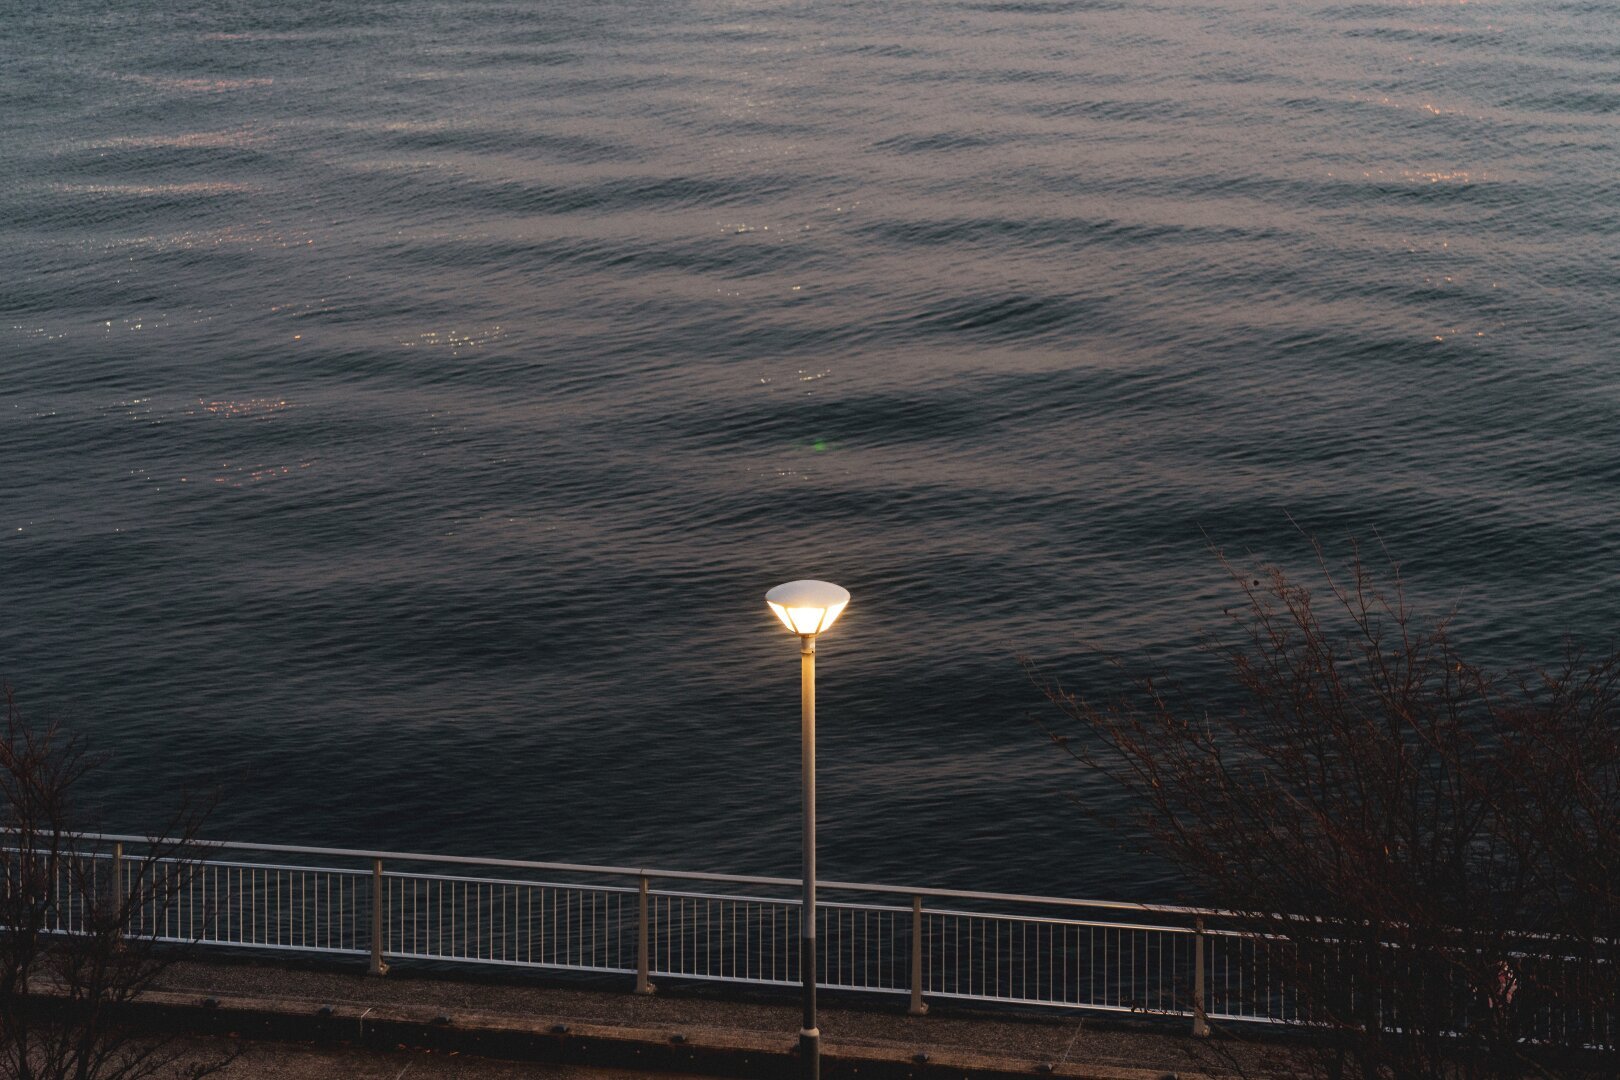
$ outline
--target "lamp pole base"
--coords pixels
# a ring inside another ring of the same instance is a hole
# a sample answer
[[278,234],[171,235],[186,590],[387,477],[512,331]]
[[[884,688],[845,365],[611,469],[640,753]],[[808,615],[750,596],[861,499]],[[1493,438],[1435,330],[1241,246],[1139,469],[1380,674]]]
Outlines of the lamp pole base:
[[819,1029],[801,1029],[799,1036],[799,1052],[801,1067],[800,1075],[805,1080],[819,1080]]

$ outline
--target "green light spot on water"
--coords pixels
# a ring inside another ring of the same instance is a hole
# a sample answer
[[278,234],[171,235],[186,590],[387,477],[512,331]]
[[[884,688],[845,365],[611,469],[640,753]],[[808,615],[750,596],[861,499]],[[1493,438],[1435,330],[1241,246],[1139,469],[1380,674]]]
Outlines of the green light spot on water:
[[815,439],[812,444],[812,450],[816,452],[821,452],[828,449],[828,444],[822,439]]

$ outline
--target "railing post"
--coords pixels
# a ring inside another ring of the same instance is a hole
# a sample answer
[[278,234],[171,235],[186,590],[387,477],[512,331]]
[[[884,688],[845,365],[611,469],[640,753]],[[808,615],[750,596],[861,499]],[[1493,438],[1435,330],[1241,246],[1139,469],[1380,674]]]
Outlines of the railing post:
[[912,905],[911,934],[911,963],[910,968],[911,1000],[908,1012],[912,1015],[919,1016],[927,1014],[928,1006],[923,1000],[923,963],[924,931],[921,895],[914,895]]
[[1195,922],[1194,975],[1193,984],[1193,1017],[1192,1034],[1196,1037],[1207,1037],[1210,1033],[1205,1006],[1206,985],[1205,981],[1206,955],[1206,937],[1203,917],[1199,916]]
[[383,866],[381,858],[374,858],[372,862],[372,909],[369,975],[385,975],[389,967],[383,960],[385,926],[384,919],[384,887]]
[[640,875],[638,886],[638,925],[637,948],[637,972],[635,992],[639,994],[651,994],[657,989],[650,981],[650,924],[649,881],[645,875]]
[[129,913],[126,908],[127,899],[124,886],[124,848],[122,842],[114,842],[111,865],[111,885],[112,915],[117,924],[114,930],[115,938],[122,938],[127,929],[126,924],[129,920]]

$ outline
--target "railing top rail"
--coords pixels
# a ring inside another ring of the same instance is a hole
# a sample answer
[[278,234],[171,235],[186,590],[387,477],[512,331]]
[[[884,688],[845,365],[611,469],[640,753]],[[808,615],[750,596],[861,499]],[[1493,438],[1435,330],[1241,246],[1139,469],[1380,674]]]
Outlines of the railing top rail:
[[[686,881],[698,881],[799,888],[802,879],[793,878],[672,870],[654,868],[565,863],[376,850],[196,839],[188,844],[195,849],[242,851],[456,865]],[[827,890],[959,900],[1137,912],[1188,917],[1240,917],[1240,912],[1181,905],[1099,900],[924,887],[909,887],[818,879],[818,887]],[[122,843],[150,844],[170,842],[163,838],[129,834],[85,832],[78,835],[87,840]]]

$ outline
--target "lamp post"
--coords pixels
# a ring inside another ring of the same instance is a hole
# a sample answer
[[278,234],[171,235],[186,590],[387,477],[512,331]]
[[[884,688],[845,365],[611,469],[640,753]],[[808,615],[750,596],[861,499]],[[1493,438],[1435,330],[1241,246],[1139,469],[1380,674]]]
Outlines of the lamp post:
[[803,810],[803,903],[801,911],[800,963],[803,985],[803,1020],[800,1036],[801,1075],[808,1080],[819,1080],[819,1034],[816,1009],[817,959],[816,936],[815,745],[815,645],[817,636],[832,626],[850,600],[850,593],[838,585],[816,580],[800,580],[776,586],[765,595],[766,602],[783,624],[800,638],[801,672],[801,742]]

